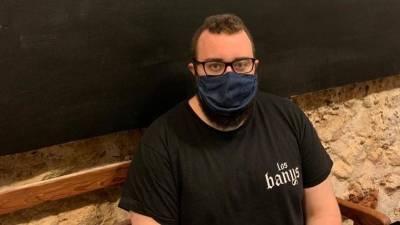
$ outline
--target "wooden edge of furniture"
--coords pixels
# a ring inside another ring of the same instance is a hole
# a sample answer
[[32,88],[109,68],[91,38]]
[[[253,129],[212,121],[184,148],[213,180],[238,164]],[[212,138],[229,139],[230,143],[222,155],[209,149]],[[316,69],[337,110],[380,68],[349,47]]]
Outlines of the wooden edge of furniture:
[[130,219],[125,219],[127,220],[124,220],[120,222],[119,222],[116,224],[113,225],[131,225],[131,223]]
[[[4,190],[0,191],[0,215],[13,212],[22,209],[29,208],[44,202],[61,199],[100,189],[121,184],[125,181],[131,160],[128,160],[84,170],[70,174],[50,179],[16,187],[11,187]],[[386,225],[390,224],[390,219],[385,215],[373,209],[366,207],[338,198],[337,199],[342,215],[352,220],[357,224],[368,225]],[[129,219],[120,222],[119,225],[126,225],[130,224]]]
[[29,208],[41,203],[64,198],[88,192],[123,183],[126,178],[129,165],[131,161],[129,160],[88,169],[54,178],[29,184],[13,187],[0,191],[0,215],[13,212],[20,209]]
[[355,225],[359,224],[360,225],[389,225],[391,222],[390,218],[388,217],[384,214],[374,209],[367,207],[348,201],[344,200],[340,198],[337,198],[337,199],[341,213],[343,216],[352,220],[353,220]]

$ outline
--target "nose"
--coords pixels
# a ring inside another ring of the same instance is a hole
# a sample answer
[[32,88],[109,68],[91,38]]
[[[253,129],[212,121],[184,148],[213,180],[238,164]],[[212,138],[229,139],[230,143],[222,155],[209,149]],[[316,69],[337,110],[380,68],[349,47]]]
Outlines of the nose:
[[233,72],[233,70],[232,65],[227,65],[225,72],[225,73],[229,72]]

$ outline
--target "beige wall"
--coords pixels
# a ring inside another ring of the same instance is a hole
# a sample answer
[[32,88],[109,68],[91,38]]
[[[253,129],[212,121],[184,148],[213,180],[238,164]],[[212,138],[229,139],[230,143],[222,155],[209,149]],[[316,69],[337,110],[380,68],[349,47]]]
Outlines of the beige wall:
[[[400,220],[400,76],[394,76],[383,79],[360,83],[292,97],[293,99],[306,113],[315,126],[322,141],[335,163],[332,173],[334,186],[337,196],[351,199],[365,205],[375,207],[389,216],[394,220]],[[0,191],[13,186],[44,180],[100,165],[130,159],[136,148],[135,138],[141,135],[141,131],[125,131],[102,136],[63,144],[12,155],[0,156]],[[120,188],[115,187],[57,201],[42,204],[33,208],[19,211],[11,214],[0,216],[0,225],[24,224],[47,225],[66,224],[70,225],[113,224],[121,220],[126,216],[126,212],[116,207],[119,198]]]
[[349,197],[354,201],[376,208],[390,216],[392,220],[400,220],[400,85],[400,75],[387,78],[355,84],[294,97],[292,98],[307,114],[317,130],[322,142],[334,161],[333,174],[333,181],[337,196],[345,198]]

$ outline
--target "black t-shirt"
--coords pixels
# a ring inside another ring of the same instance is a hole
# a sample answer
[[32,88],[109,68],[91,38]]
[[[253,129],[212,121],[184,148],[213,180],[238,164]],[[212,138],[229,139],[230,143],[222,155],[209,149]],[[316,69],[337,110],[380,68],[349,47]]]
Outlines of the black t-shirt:
[[332,161],[324,149],[311,123],[303,112],[290,100],[270,94],[259,92],[256,97],[253,114],[236,130],[227,132],[219,131],[205,124],[193,111],[186,100],[157,119],[146,131],[140,142],[139,149],[133,158],[118,207],[152,217],[162,225],[176,224],[187,225],[287,225],[304,224],[303,207],[304,188],[315,186],[327,178],[332,166]]

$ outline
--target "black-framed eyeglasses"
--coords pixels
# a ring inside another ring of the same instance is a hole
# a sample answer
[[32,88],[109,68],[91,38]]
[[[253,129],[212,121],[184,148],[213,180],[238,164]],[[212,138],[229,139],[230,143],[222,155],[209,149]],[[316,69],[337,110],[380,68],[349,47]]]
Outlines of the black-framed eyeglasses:
[[[215,61],[206,61],[202,62],[195,60],[197,59],[191,59],[193,60],[194,68],[195,69],[197,74],[200,75],[202,74],[210,76],[217,76],[222,75],[225,73],[227,66],[230,66],[234,72],[244,74],[248,74],[252,72],[255,64],[256,58],[240,58],[228,63],[229,62]],[[199,70],[200,67],[203,70]],[[202,67],[199,66],[202,65]]]

